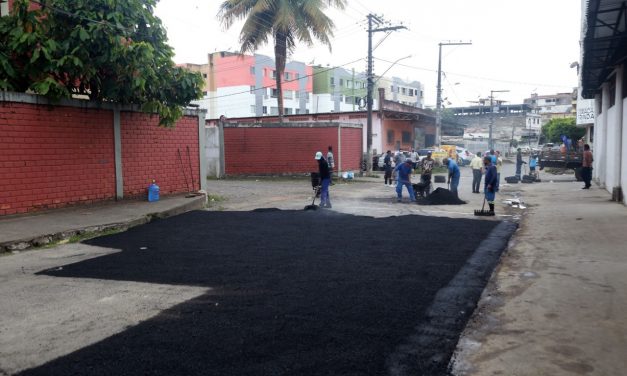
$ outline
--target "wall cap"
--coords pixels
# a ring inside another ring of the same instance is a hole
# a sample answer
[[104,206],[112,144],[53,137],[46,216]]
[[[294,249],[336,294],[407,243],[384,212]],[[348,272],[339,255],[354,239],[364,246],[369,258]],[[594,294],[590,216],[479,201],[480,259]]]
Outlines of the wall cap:
[[339,127],[346,128],[355,128],[362,129],[364,125],[357,123],[331,122],[324,121],[326,122],[305,122],[267,123],[224,123],[224,128],[335,128]]
[[[147,113],[142,111],[139,105],[123,105],[118,103],[108,102],[102,102],[78,99],[62,99],[58,101],[53,101],[41,95],[28,93],[22,93],[6,91],[0,91],[0,102],[7,102],[33,104],[72,107],[76,108],[89,109],[118,110],[128,112],[136,112]],[[197,116],[202,115],[204,117],[207,111],[205,109],[193,108],[184,108],[184,115],[189,116]]]

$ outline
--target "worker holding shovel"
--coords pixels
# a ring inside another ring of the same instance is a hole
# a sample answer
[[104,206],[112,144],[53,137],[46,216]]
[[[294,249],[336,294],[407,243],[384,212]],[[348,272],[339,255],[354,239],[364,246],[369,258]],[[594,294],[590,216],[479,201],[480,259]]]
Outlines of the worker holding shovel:
[[321,184],[320,208],[332,208],[329,196],[329,187],[331,180],[330,170],[327,162],[320,151],[315,154],[315,160],[317,160],[319,165],[319,172]]
[[397,195],[397,202],[402,202],[402,191],[404,185],[408,192],[411,203],[416,201],[415,196],[411,182],[411,173],[413,170],[413,163],[411,159],[406,159],[404,162],[399,164],[395,169],[397,177],[397,185],[396,189]]
[[484,191],[485,199],[489,205],[490,213],[494,216],[494,204],[496,196],[497,184],[497,171],[496,167],[492,162],[491,157],[485,157],[483,161],[485,168]]

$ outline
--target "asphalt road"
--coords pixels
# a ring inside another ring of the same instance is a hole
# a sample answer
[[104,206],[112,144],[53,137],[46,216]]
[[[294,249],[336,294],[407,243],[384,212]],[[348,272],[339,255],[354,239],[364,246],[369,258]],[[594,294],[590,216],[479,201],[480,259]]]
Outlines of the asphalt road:
[[[117,250],[69,264],[59,263],[38,273],[35,277],[66,281],[92,281],[96,284],[117,283],[201,288],[204,292],[170,307],[153,316],[104,338],[20,373],[24,375],[135,375],[139,374],[162,375],[444,375],[458,339],[515,225],[493,221],[415,216],[375,218],[327,211],[272,210],[253,212],[219,212],[197,211],[134,228],[126,232],[90,240],[83,246]],[[77,332],[68,335],[67,340],[82,335]]]

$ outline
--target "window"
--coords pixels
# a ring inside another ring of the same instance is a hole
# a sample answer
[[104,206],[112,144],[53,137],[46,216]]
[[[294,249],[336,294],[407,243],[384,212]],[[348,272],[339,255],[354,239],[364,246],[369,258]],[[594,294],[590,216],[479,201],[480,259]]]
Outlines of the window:
[[271,107],[270,110],[270,115],[278,115],[278,107]]
[[252,114],[256,114],[256,107],[255,105],[251,105],[250,108],[250,110]]
[[292,113],[292,109],[290,108],[284,108],[284,114],[287,115],[291,115]]
[[295,114],[300,114],[301,113],[299,108],[296,108],[295,110]]
[[330,84],[332,87],[335,86],[335,82],[334,77],[330,77]]
[[388,130],[387,133],[387,143],[390,144],[394,143],[394,131],[392,130]]
[[272,88],[271,91],[271,97],[273,98],[277,98],[278,96],[278,89],[274,88]]
[[405,143],[411,143],[411,132],[402,131],[402,142]]
[[203,91],[202,93],[204,98],[205,96],[205,99],[208,95],[208,92],[206,91]]
[[208,74],[204,73],[202,74],[203,78],[207,78],[207,75]]
[[413,96],[414,94],[414,90],[412,89],[408,89],[408,96]]
[[251,75],[255,75],[255,68],[256,67],[252,66],[250,68],[250,73]]
[[253,94],[255,93],[256,89],[257,88],[253,85],[251,85],[250,88],[250,93]]
[[290,90],[285,90],[283,94],[283,97],[286,99],[293,99],[294,93],[294,91]]
[[262,109],[262,114],[267,115],[268,113],[268,111],[267,106],[263,106]]
[[402,88],[401,91],[403,95],[406,95],[407,91],[407,89],[406,88]]
[[287,81],[291,80],[292,76],[291,73],[287,72],[285,72],[284,75],[285,80]]
[[353,88],[353,81],[349,80],[347,80],[347,88]]
[[301,95],[300,93],[301,92],[297,90],[296,92],[295,90],[295,98],[298,99],[299,99]]
[[341,88],[344,84],[344,81],[341,77],[339,80],[339,85]]
[[9,13],[9,9],[8,2],[4,1],[5,0],[0,0],[0,17],[3,16],[7,16]]
[[276,70],[272,70],[272,76],[271,74],[272,79],[275,79],[276,81]]

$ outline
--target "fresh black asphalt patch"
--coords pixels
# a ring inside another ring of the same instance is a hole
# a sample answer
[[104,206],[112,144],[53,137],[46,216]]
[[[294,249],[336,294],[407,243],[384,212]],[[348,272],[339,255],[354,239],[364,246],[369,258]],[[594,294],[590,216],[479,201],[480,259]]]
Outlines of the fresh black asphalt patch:
[[115,248],[120,252],[40,272],[57,277],[88,278],[211,287],[206,294],[172,307],[153,318],[92,345],[22,373],[26,375],[286,375],[446,375],[448,364],[460,335],[515,226],[506,222],[419,216],[376,218],[349,215],[328,211],[268,211],[251,212],[219,212],[197,211],[133,228],[125,232],[86,241],[92,245]]

